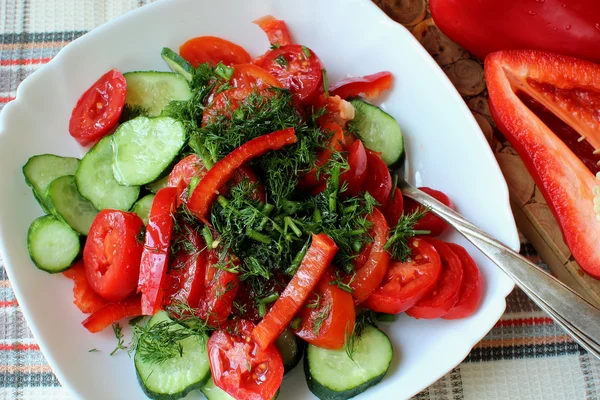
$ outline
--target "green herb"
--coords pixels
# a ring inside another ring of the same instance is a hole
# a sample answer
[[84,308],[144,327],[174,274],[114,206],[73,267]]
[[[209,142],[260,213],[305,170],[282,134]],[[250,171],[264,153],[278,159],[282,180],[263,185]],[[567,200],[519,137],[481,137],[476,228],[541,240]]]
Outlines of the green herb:
[[396,315],[392,314],[381,313],[377,313],[376,315],[376,319],[377,321],[386,322],[394,322],[396,319]]
[[89,353],[95,352],[99,352],[101,351],[95,348],[88,350]]
[[302,51],[306,57],[306,58],[310,58],[311,57],[311,53],[309,49],[305,46],[302,46]]
[[129,325],[132,326],[137,325],[140,321],[144,319],[144,316],[138,316],[129,320]]
[[408,215],[402,215],[399,220],[397,225],[391,230],[391,235],[383,248],[388,251],[394,260],[404,261],[410,257],[412,251],[408,245],[408,239],[418,235],[431,233],[427,231],[414,230],[416,224],[428,211],[428,209],[421,208]]
[[110,353],[110,356],[112,356],[118,351],[127,349],[127,348],[124,344],[124,336],[122,332],[122,329],[119,323],[113,323],[112,325],[113,331],[117,340],[117,345],[115,349]]
[[354,355],[356,348],[356,346],[361,339],[364,330],[367,325],[371,325],[376,326],[375,322],[376,318],[375,313],[371,311],[365,311],[357,316],[355,323],[354,328],[351,332],[348,325],[346,330],[344,348],[349,358],[353,360]]
[[277,42],[278,43],[275,43],[271,44],[270,49],[272,50],[279,49],[281,46],[281,44]]
[[327,76],[327,71],[324,67],[322,70],[322,78],[323,82],[324,92],[327,97],[329,97],[328,81]]
[[126,122],[139,116],[147,116],[150,110],[139,105],[132,105],[125,103],[120,117],[119,122],[122,123]]
[[331,285],[334,285],[343,290],[351,294],[353,293],[353,289],[350,286],[355,279],[356,274],[354,272],[350,277],[350,278],[347,283],[344,280],[340,275],[340,271],[336,271],[336,278],[328,283]]
[[230,80],[234,72],[234,68],[230,67],[227,66],[219,62],[214,68],[215,74],[216,74],[220,77],[226,81]]
[[332,306],[331,302],[329,302],[319,310],[313,321],[313,332],[314,332],[316,336],[319,332],[323,324],[328,318],[331,312],[331,308]]
[[293,319],[290,324],[290,328],[293,330],[298,330],[302,322],[301,318],[297,317]]
[[283,55],[284,54],[280,54],[276,57],[275,57],[274,61],[281,66],[286,69],[288,68],[288,62]]

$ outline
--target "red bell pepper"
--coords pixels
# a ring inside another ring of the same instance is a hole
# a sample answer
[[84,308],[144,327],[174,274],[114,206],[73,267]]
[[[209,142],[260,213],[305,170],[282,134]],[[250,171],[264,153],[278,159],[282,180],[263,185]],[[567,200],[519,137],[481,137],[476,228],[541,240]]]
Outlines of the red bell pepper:
[[510,49],[532,49],[549,51],[593,61],[600,62],[600,2],[596,0],[449,0],[429,0],[429,7],[436,25],[449,37],[481,59],[494,51]]
[[276,132],[258,137],[240,146],[214,165],[200,181],[194,190],[188,202],[188,209],[204,222],[207,223],[206,216],[214,199],[218,194],[221,187],[230,180],[237,170],[250,160],[260,156],[271,150],[278,150],[287,145],[294,144],[297,140],[294,128],[289,128]]
[[74,304],[84,313],[93,313],[104,306],[108,301],[106,300],[94,291],[88,281],[83,261],[81,260],[62,274],[65,276],[73,280],[74,284],[73,290],[74,300]]
[[134,295],[120,302],[109,303],[97,310],[82,322],[83,325],[89,332],[94,333],[99,332],[114,323],[126,318],[130,318],[142,315],[140,296],[138,295]]
[[376,99],[385,91],[390,89],[393,79],[391,72],[385,71],[361,77],[356,77],[344,79],[329,87],[329,92],[331,96],[338,96],[344,99],[351,97],[362,95],[368,99]]
[[269,42],[273,45],[283,46],[288,45],[293,43],[292,39],[285,21],[276,19],[270,15],[266,15],[254,21],[253,22],[259,26],[267,35]]
[[297,272],[269,311],[252,332],[252,337],[261,348],[265,349],[278,338],[287,327],[310,295],[330,264],[339,248],[330,237],[324,234],[312,235],[312,242]]
[[585,271],[596,278],[600,278],[600,246],[598,242],[600,235],[600,183],[599,179],[600,145],[600,65],[585,61],[538,51],[515,51],[499,52],[489,55],[485,62],[485,72],[489,93],[489,101],[492,114],[498,126],[523,160],[552,210],[560,226],[566,243],[577,261]]

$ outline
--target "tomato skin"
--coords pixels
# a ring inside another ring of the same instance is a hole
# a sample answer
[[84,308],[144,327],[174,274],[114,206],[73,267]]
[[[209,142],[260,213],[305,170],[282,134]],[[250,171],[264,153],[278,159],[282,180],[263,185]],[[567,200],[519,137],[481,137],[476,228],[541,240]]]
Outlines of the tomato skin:
[[168,264],[173,227],[173,220],[172,216],[175,211],[178,198],[177,188],[165,187],[157,192],[153,202],[146,231],[144,249],[142,253],[137,291],[142,293],[142,315],[153,315],[158,312],[162,304],[164,283]]
[[203,127],[216,121],[221,114],[231,118],[232,113],[239,108],[240,103],[252,93],[253,89],[247,85],[226,90],[216,95],[210,104],[206,108],[203,113],[201,126]]
[[139,237],[143,227],[143,222],[135,213],[106,209],[99,212],[91,225],[84,249],[83,257],[87,280],[94,291],[107,300],[112,301],[121,301],[134,292],[136,287],[140,269],[140,259],[143,247],[139,241]]
[[92,313],[101,308],[108,302],[105,299],[95,292],[88,282],[83,260],[81,260],[66,271],[63,272],[63,275],[68,278],[73,280],[74,284],[73,291],[74,300],[73,302],[80,310],[82,312],[87,314]]
[[[330,283],[334,278],[334,274],[330,266],[330,268],[321,279],[312,294],[296,316],[302,320],[298,330],[294,331],[296,335],[309,343],[321,348],[334,349],[339,349],[344,346],[346,335],[353,332],[355,321],[355,311],[353,299],[351,294]],[[323,312],[327,312],[327,317],[319,327],[315,326],[315,322]]]
[[446,314],[457,303],[463,278],[463,269],[462,264],[459,258],[450,248],[446,243],[432,238],[425,239],[435,247],[440,256],[442,263],[442,271],[436,285],[433,289],[433,291],[424,297],[411,308],[406,311],[408,315],[414,318],[432,319],[441,317]]
[[388,202],[385,206],[379,208],[385,216],[389,226],[391,227],[395,227],[400,219],[403,213],[404,203],[404,199],[400,189],[395,187],[393,198],[391,195]]
[[[291,44],[267,52],[260,62],[260,66],[266,70],[272,75],[277,78],[282,85],[296,95],[301,104],[306,105],[316,101],[323,90],[322,64],[317,55],[308,48],[299,45]],[[310,54],[309,58],[304,52],[304,48]]]
[[251,340],[251,333],[255,326],[251,321],[243,320],[232,320],[226,330],[219,330],[213,333],[207,343],[208,354],[212,376],[216,385],[233,397],[239,400],[271,400],[278,391],[283,379],[284,368],[281,356],[275,345],[271,344],[267,348],[263,349]]
[[265,88],[274,87],[280,88],[282,87],[279,81],[265,69],[253,64],[238,64],[233,66],[234,70],[233,74],[230,80],[230,84],[235,88],[246,87],[256,87],[261,89]]
[[372,151],[367,149],[367,169],[366,176],[369,178],[364,181],[363,190],[367,192],[374,197],[377,202],[382,205],[386,204],[391,194],[393,184],[390,172],[387,166],[378,153]]
[[323,132],[331,132],[332,135],[328,145],[328,148],[321,151],[317,156],[314,168],[303,176],[299,181],[299,185],[302,187],[307,188],[318,186],[323,188],[326,186],[324,181],[325,177],[322,175],[317,178],[317,169],[323,166],[331,160],[334,151],[343,151],[346,138],[341,126],[332,122],[327,122],[320,127]]
[[372,293],[363,305],[373,311],[391,314],[399,314],[412,307],[433,289],[439,278],[442,268],[440,257],[434,246],[419,238],[411,238],[408,243],[412,250],[411,260],[403,262],[393,261],[390,265],[381,286]]
[[247,51],[239,45],[221,38],[212,36],[201,36],[186,41],[180,48],[180,55],[194,67],[209,62],[212,66],[221,62],[226,65],[243,64],[251,62],[251,58]]
[[381,283],[387,271],[390,258],[390,255],[384,248],[388,238],[388,226],[384,216],[378,209],[374,209],[373,213],[367,217],[367,220],[373,224],[371,235],[373,236],[373,243],[367,260],[363,266],[356,270],[353,281],[349,284],[353,291],[353,296],[355,300],[355,304],[358,305],[365,301],[371,294]]
[[83,146],[96,142],[106,135],[117,125],[125,103],[126,89],[126,81],[122,73],[115,68],[102,76],[88,89],[84,92],[78,100],[72,112],[69,124],[69,133],[74,138]]
[[271,45],[277,45],[282,46],[289,45],[293,43],[290,33],[285,21],[275,19],[272,15],[267,15],[254,21],[253,22],[259,26],[267,35],[268,38]]
[[393,79],[391,72],[385,71],[361,77],[347,78],[340,81],[330,87],[329,90],[331,96],[339,96],[340,98],[345,99],[362,95],[370,100],[378,98],[383,92],[390,89]]
[[[431,212],[428,212],[423,218],[419,220],[415,226],[415,230],[423,230],[430,231],[430,236],[438,236],[445,232],[449,228],[448,224],[439,217]],[[455,208],[449,197],[442,192],[426,187],[420,187],[419,189],[430,195],[450,208]],[[407,198],[404,201],[404,213],[409,214],[423,207],[418,203],[411,199]]]
[[141,314],[141,308],[140,297],[136,295],[133,295],[128,298],[120,302],[115,302],[109,303],[94,312],[82,322],[83,326],[91,333],[96,333],[102,331],[107,327],[125,318],[130,318],[142,315]]
[[451,308],[449,312],[442,316],[443,319],[455,319],[464,318],[474,313],[478,307],[482,299],[484,282],[483,277],[477,265],[465,249],[459,245],[451,243],[447,243],[451,250],[460,258],[463,268],[464,275],[462,284],[460,290],[458,302]]
[[196,176],[201,178],[205,175],[207,170],[202,160],[194,154],[191,154],[177,163],[169,175],[167,186],[176,188],[177,190],[180,203],[187,203],[189,195],[188,190],[189,185],[192,179]]
[[266,201],[266,194],[263,186],[254,172],[249,166],[245,165],[236,170],[236,171],[230,180],[226,183],[222,189],[223,193],[228,193],[234,187],[240,184],[242,181],[247,180],[255,185],[250,195],[251,199],[265,203]]
[[347,190],[343,194],[350,196],[355,196],[360,192],[367,176],[367,154],[364,146],[361,140],[355,140],[348,148],[348,154],[347,161],[348,159],[349,170],[343,173],[340,177],[341,183],[347,182]]

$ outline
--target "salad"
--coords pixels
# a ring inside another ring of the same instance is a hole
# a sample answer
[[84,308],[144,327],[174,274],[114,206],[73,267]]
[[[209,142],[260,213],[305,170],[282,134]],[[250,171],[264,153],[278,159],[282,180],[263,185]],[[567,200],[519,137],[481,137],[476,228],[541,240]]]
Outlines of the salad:
[[[377,326],[404,312],[414,318],[463,319],[476,311],[482,296],[483,282],[478,267],[463,247],[437,239],[449,227],[440,219],[401,194],[390,168],[404,160],[404,139],[396,120],[371,102],[392,87],[393,75],[386,71],[329,84],[326,70],[312,49],[294,42],[284,21],[267,16],[255,21],[266,32],[272,47],[254,59],[242,47],[218,37],[204,36],[187,40],[177,52],[165,47],[160,54],[171,71],[108,71],[80,97],[70,117],[69,134],[83,146],[94,145],[82,159],[46,154],[31,156],[22,171],[45,215],[32,222],[26,239],[33,264],[49,273],[60,273],[73,280],[74,304],[87,315],[82,325],[93,334],[112,326],[118,342],[115,351],[130,352],[142,390],[152,399],[178,399],[199,388],[208,399],[274,399],[286,374],[302,361],[308,387],[320,399],[348,399],[381,382],[389,368],[394,350],[389,338]],[[128,318],[134,334],[130,343],[124,343],[121,322]],[[444,193],[429,188],[421,188],[451,207],[452,203]]]

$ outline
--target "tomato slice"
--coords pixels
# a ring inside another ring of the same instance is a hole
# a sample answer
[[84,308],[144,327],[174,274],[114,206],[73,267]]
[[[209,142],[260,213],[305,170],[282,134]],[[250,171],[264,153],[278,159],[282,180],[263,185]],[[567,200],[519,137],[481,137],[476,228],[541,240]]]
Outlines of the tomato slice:
[[462,264],[459,258],[450,248],[446,243],[432,238],[427,238],[427,241],[433,245],[440,256],[442,264],[442,271],[436,285],[431,292],[416,303],[417,304],[405,312],[410,316],[416,318],[422,318],[429,319],[442,317],[457,303],[463,278],[463,269]]
[[321,62],[315,53],[311,50],[304,46],[291,44],[267,52],[261,61],[260,66],[267,70],[271,74],[277,78],[282,85],[296,95],[301,104],[309,104],[317,100],[320,94],[323,90],[322,66]]
[[141,314],[141,306],[140,297],[137,295],[133,295],[121,302],[109,303],[97,310],[82,322],[83,326],[91,333],[96,333],[102,331],[107,327],[125,318],[130,318],[142,315]]
[[81,260],[66,271],[63,272],[63,275],[73,280],[74,284],[73,290],[74,304],[84,313],[92,313],[104,306],[108,301],[96,293],[88,282],[83,260]]
[[391,194],[393,184],[390,172],[387,166],[378,153],[372,151],[367,149],[367,170],[366,174],[369,178],[364,181],[363,190],[364,190],[374,197],[377,202],[382,205],[386,204]]
[[256,184],[249,196],[254,200],[266,203],[266,194],[263,186],[254,172],[249,166],[245,165],[236,170],[236,171],[232,177],[224,186],[221,190],[224,193],[228,193],[233,187],[238,185],[245,180],[249,181],[251,183]]
[[384,249],[388,236],[388,226],[384,216],[378,209],[374,209],[373,213],[366,218],[373,224],[372,233],[373,241],[368,259],[363,266],[356,270],[354,278],[349,284],[353,291],[353,296],[355,300],[355,304],[358,305],[365,301],[371,294],[381,283],[387,271],[390,258],[389,253]]
[[331,267],[321,279],[313,292],[296,317],[301,319],[300,327],[294,333],[307,342],[318,347],[330,349],[339,349],[344,346],[346,335],[353,332],[355,321],[355,315],[354,302],[351,294],[329,283],[335,279]]
[[243,86],[226,90],[216,95],[210,104],[204,110],[201,124],[203,127],[216,121],[220,115],[224,115],[229,119],[239,107],[240,103],[252,93],[253,89],[249,86]]
[[[428,212],[423,218],[419,220],[415,226],[415,230],[423,230],[430,231],[430,236],[438,236],[445,232],[449,228],[448,224],[435,214]],[[420,187],[419,189],[430,195],[447,206],[453,208],[454,206],[449,197],[442,192],[426,187]],[[423,206],[411,199],[406,198],[404,202],[404,214],[410,214]]]
[[153,202],[146,231],[144,247],[141,258],[140,271],[137,291],[142,293],[142,314],[147,315],[153,315],[161,309],[163,295],[163,286],[168,265],[173,226],[173,217],[178,199],[178,193],[176,188],[166,187],[157,192]]
[[251,333],[255,327],[252,322],[245,320],[232,320],[227,330],[219,330],[213,333],[208,341],[207,346],[212,376],[216,385],[237,400],[270,400],[274,398],[282,382],[284,370],[281,356],[274,343],[263,349],[251,340]]
[[399,314],[414,306],[419,300],[432,291],[439,278],[442,268],[441,259],[435,248],[424,240],[419,238],[411,238],[408,243],[412,251],[411,259],[404,262],[394,261],[390,264],[386,275],[380,287],[372,293],[363,305],[373,311],[391,314]]
[[389,226],[394,228],[398,223],[403,214],[404,203],[404,199],[400,189],[396,188],[393,195],[389,199],[386,205],[380,208],[382,212],[385,216]]
[[143,248],[140,242],[140,236],[143,226],[143,222],[136,214],[122,211],[106,209],[99,212],[91,225],[84,249],[83,256],[85,269],[88,281],[93,290],[104,298],[110,301],[121,301],[134,292],[136,287],[140,269],[140,259]]
[[191,154],[177,163],[169,175],[167,184],[169,187],[173,187],[177,189],[179,200],[180,198],[181,203],[187,203],[189,195],[188,192],[189,185],[192,179],[197,176],[201,178],[205,175],[207,170],[202,160],[194,154]]
[[271,45],[276,45],[283,46],[292,44],[293,42],[286,23],[282,20],[278,20],[269,14],[254,21],[253,22],[259,26],[267,35],[269,41]]
[[447,243],[451,250],[460,258],[464,272],[463,281],[460,289],[458,302],[451,308],[449,312],[442,316],[443,319],[455,319],[464,318],[474,313],[478,307],[482,299],[484,282],[483,277],[477,265],[468,253],[462,246],[455,244]]
[[78,100],[72,112],[69,124],[69,133],[74,138],[83,146],[96,142],[109,133],[117,124],[123,109],[125,103],[126,89],[126,81],[122,73],[115,68],[105,74],[88,89],[82,95]]
[[322,175],[317,178],[317,169],[323,166],[331,160],[334,151],[344,151],[345,135],[341,126],[333,122],[329,122],[321,125],[321,131],[332,134],[331,138],[328,145],[328,148],[321,151],[317,156],[314,168],[303,176],[299,181],[299,185],[304,188],[310,188],[316,186],[321,186],[324,190],[324,181],[326,177],[322,176]]
[[347,182],[347,185],[345,195],[354,196],[360,192],[367,176],[367,154],[364,146],[361,140],[355,140],[348,148],[348,154],[347,161],[348,159],[349,170],[343,173],[340,177],[340,181],[343,183]]
[[330,96],[338,96],[344,99],[351,97],[362,96],[372,100],[378,98],[382,93],[390,88],[393,80],[392,72],[384,71],[378,73],[361,77],[347,78],[340,81],[329,88]]
[[243,64],[251,62],[251,58],[247,51],[239,45],[221,38],[212,36],[201,36],[186,41],[180,48],[180,55],[194,67],[209,62],[212,66],[221,62],[226,65]]
[[234,72],[229,82],[234,88],[245,87],[253,87],[264,88],[275,87],[280,88],[282,87],[279,81],[265,69],[253,64],[239,64],[234,66]]

